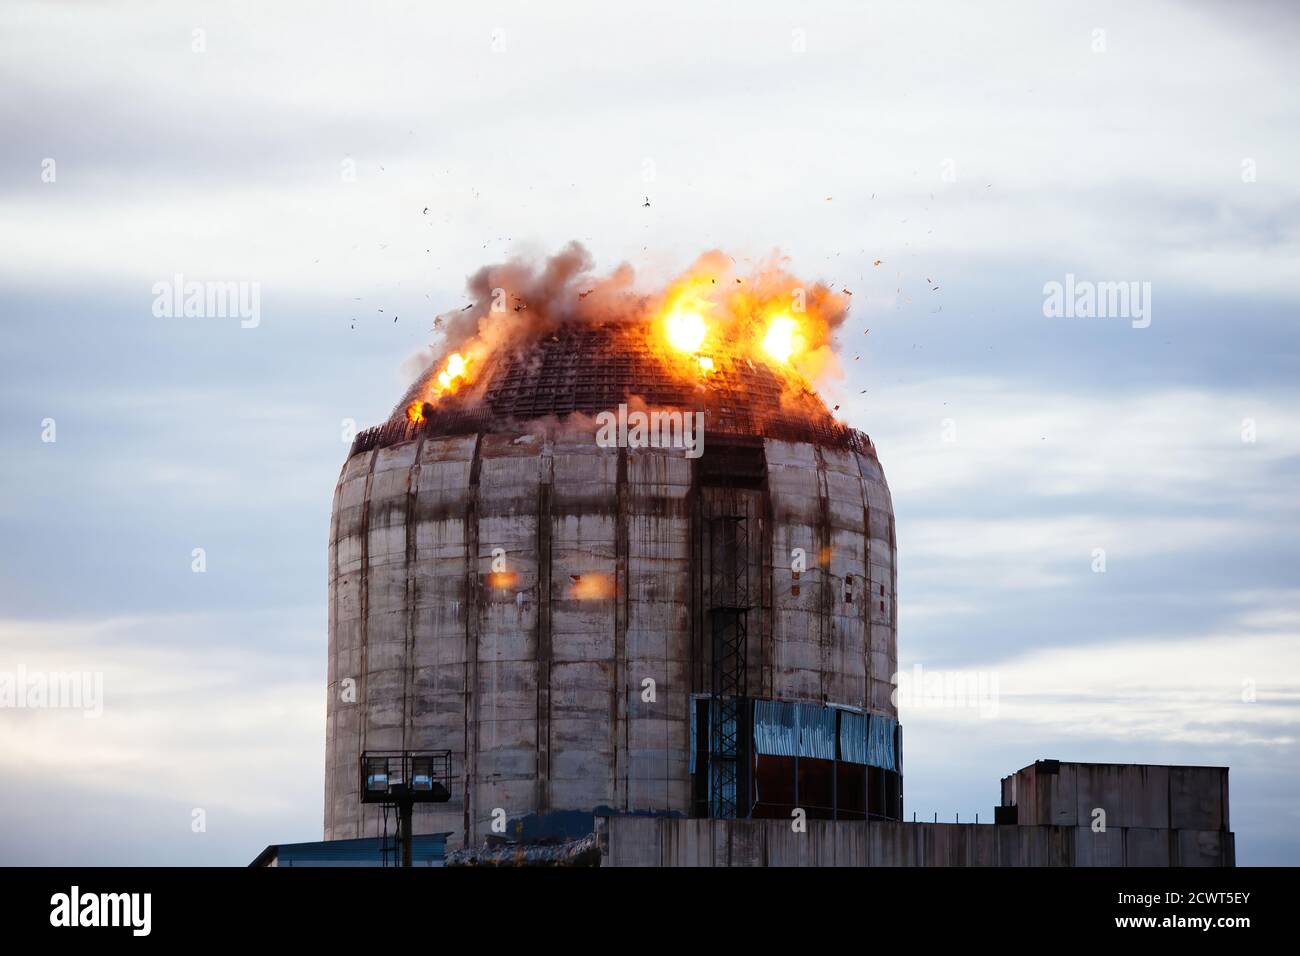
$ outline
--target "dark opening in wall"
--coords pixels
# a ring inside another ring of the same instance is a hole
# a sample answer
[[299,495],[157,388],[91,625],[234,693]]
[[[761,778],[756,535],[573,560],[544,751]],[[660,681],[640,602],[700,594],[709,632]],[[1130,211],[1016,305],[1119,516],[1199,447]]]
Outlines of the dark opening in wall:
[[758,818],[789,818],[792,810],[797,806],[795,779],[795,758],[764,755],[759,755],[755,761],[754,777],[756,790],[756,801],[753,807],[753,817]]
[[851,763],[840,763],[837,769],[837,819],[862,820],[867,819],[867,767]]

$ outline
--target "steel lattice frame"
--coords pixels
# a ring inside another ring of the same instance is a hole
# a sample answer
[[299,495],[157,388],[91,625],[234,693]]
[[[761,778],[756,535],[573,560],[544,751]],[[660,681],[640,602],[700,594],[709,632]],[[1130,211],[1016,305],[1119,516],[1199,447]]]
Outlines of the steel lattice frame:
[[750,608],[748,518],[743,515],[711,516],[708,522],[709,570],[707,602],[712,646],[712,698],[710,710],[710,739],[709,784],[710,816],[734,819],[738,810],[737,782],[740,751],[741,707],[747,693],[748,612]]

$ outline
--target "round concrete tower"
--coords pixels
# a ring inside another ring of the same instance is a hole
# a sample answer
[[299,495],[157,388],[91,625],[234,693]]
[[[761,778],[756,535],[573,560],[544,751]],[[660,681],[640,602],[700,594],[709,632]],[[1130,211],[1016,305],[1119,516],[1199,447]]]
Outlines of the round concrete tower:
[[[359,799],[362,752],[451,750],[452,800],[416,807],[415,832],[452,831],[452,845],[479,843],[503,819],[509,836],[600,812],[655,812],[692,816],[785,817],[798,805],[811,817],[902,816],[901,741],[892,694],[896,667],[895,536],[890,494],[867,436],[837,424],[812,392],[793,394],[764,365],[722,354],[706,384],[682,384],[633,336],[614,328],[579,326],[512,350],[484,369],[473,398],[440,400],[417,425],[401,415],[357,437],[336,488],[329,544],[329,647],[325,801],[326,839],[376,836],[383,826],[380,809]],[[651,410],[681,413],[658,431],[636,430],[636,414]]]

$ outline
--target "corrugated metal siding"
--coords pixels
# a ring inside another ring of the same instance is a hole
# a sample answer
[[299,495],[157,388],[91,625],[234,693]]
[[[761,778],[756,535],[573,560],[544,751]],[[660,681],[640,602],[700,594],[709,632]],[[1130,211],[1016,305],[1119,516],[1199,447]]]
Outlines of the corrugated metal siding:
[[777,756],[835,759],[835,710],[821,705],[780,701],[755,700],[754,705],[754,745],[756,753]]
[[755,700],[753,719],[755,751],[760,754],[792,757],[799,755],[799,734],[797,722],[797,713],[789,703],[781,701]]
[[869,714],[869,721],[867,743],[867,765],[889,770],[897,770],[895,751],[895,731],[898,723],[890,718],[874,714]]
[[867,765],[867,737],[868,723],[866,715],[843,710],[840,720],[840,741],[841,761],[863,765]]
[[800,757],[807,757],[834,760],[836,753],[835,726],[835,710],[814,704],[796,704],[800,736]]

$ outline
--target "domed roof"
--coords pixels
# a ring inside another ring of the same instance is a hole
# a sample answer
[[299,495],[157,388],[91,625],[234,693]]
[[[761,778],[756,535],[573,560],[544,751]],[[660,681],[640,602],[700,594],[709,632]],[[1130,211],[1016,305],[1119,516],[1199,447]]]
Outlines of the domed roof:
[[359,434],[352,453],[426,436],[508,431],[534,419],[615,411],[621,403],[650,410],[704,411],[706,433],[807,442],[871,451],[868,437],[837,422],[815,391],[746,356],[720,348],[703,357],[713,366],[706,372],[694,356],[673,359],[651,345],[644,329],[631,324],[565,324],[529,342],[497,349],[469,384],[422,406],[423,422],[409,422],[405,409],[427,392],[427,378],[413,384],[386,424]]

